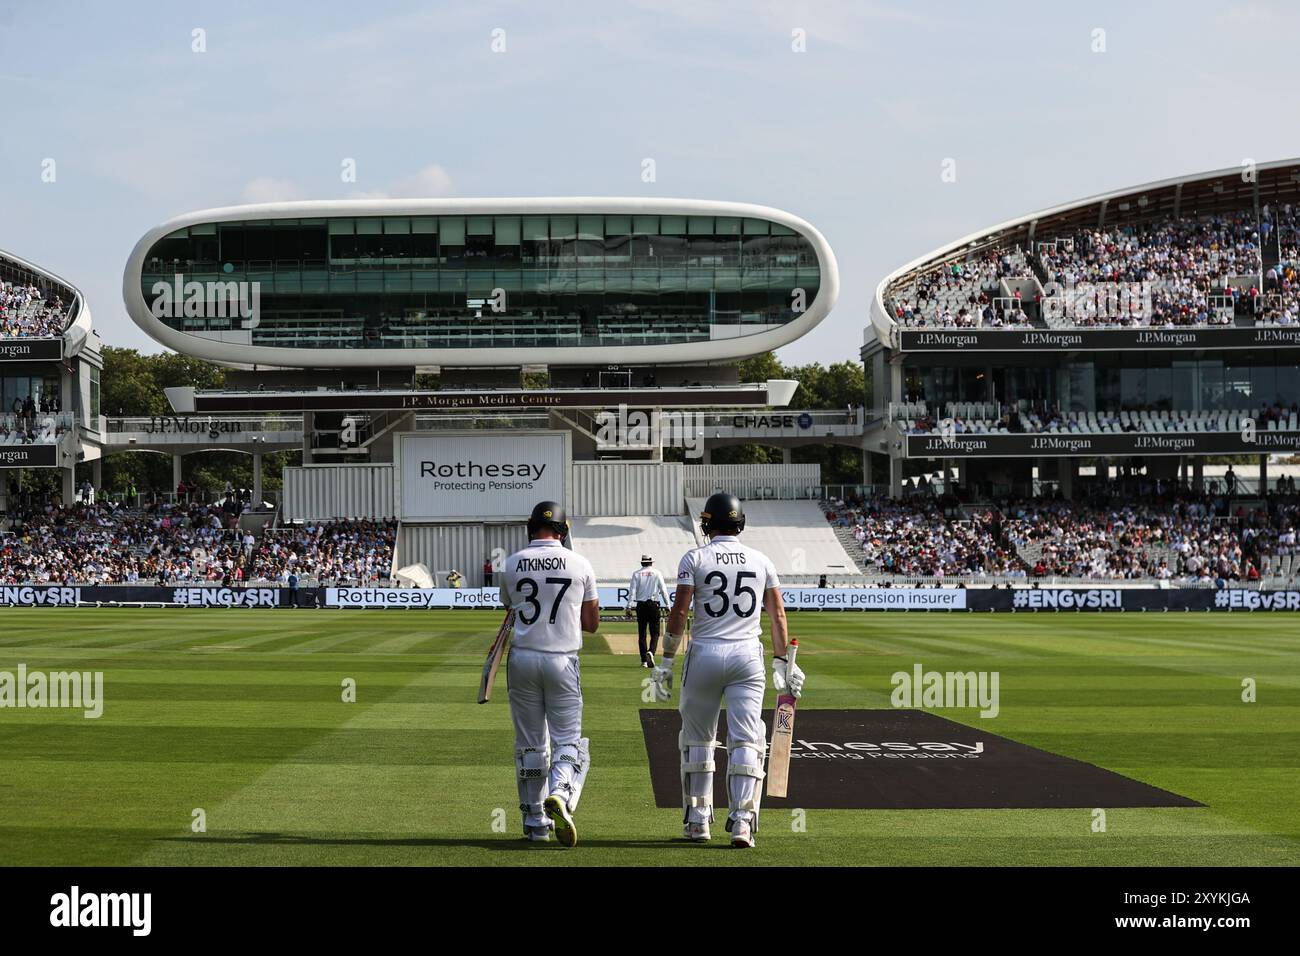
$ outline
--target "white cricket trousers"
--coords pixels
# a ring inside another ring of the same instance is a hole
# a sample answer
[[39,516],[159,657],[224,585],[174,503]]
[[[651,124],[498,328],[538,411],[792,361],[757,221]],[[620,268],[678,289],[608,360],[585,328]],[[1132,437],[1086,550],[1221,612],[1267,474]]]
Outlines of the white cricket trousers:
[[[721,704],[725,701],[728,721],[728,761],[733,764],[757,766],[765,749],[766,728],[761,718],[765,687],[764,654],[760,640],[696,640],[690,644],[683,667],[679,708],[682,721],[683,745],[689,745],[688,760],[693,763],[713,759],[713,747],[704,745],[715,739]],[[732,819],[752,819],[752,811],[733,809],[757,804],[756,788],[762,781],[753,776],[729,775],[728,784]],[[686,791],[690,796],[705,798],[711,804],[713,789],[713,772],[687,773]],[[691,806],[687,812],[687,822],[701,823],[709,819],[712,810],[707,806]]]
[[572,761],[554,759],[562,752],[575,752],[581,737],[582,700],[579,656],[576,652],[556,653],[511,647],[507,663],[508,697],[514,726],[520,805],[526,826],[549,825],[541,805],[548,794],[568,790],[573,782],[575,767]]

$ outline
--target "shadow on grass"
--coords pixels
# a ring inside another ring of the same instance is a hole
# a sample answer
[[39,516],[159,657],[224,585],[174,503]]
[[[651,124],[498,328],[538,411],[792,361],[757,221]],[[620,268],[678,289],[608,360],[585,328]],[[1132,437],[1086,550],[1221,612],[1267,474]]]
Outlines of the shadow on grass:
[[[559,843],[535,844],[520,837],[504,836],[488,839],[442,838],[431,837],[375,838],[313,837],[304,835],[269,832],[257,832],[234,836],[159,837],[159,842],[178,843],[195,845],[212,844],[243,846],[329,846],[445,848],[458,847],[470,847],[499,851],[512,851],[563,850]],[[702,846],[680,838],[665,838],[661,840],[597,839],[580,839],[578,847],[693,849],[731,849],[728,842],[724,840]]]

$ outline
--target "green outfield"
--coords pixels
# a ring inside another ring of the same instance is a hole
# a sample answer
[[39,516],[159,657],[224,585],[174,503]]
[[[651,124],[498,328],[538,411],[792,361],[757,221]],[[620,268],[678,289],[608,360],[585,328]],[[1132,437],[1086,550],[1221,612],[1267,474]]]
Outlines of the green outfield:
[[[492,612],[0,609],[0,671],[103,671],[103,717],[89,720],[76,710],[0,709],[0,864],[657,865],[869,864],[1300,865],[1300,617],[1290,614],[792,614],[808,685],[801,708],[888,708],[890,674],[922,662],[927,669],[999,671],[1002,711],[988,728],[999,735],[1092,763],[1202,802],[1204,808],[1112,809],[1100,834],[1086,810],[809,810],[802,831],[792,827],[790,811],[769,810],[752,853],[680,842],[680,811],[654,808],[638,713],[643,675],[635,657],[610,651],[626,640],[590,638],[584,655],[585,731],[592,738],[593,766],[578,818],[582,844],[573,850],[521,842],[504,680],[490,705],[473,703],[481,661],[499,617]],[[962,724],[981,723],[974,710],[939,711]],[[1256,680],[1258,702],[1241,702],[1243,678]],[[191,830],[196,808],[206,817],[206,833]],[[341,700],[348,679],[356,681],[356,702]],[[627,634],[628,625],[606,625],[612,635]]]

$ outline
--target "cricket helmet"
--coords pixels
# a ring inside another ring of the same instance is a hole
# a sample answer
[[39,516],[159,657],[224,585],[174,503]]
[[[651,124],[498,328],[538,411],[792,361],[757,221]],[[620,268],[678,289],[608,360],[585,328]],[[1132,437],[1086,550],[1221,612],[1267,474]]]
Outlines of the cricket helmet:
[[700,528],[707,535],[711,533],[732,534],[742,532],[745,527],[746,519],[742,504],[734,495],[718,491],[708,498],[700,515]]
[[554,501],[542,501],[533,508],[527,523],[528,535],[533,536],[543,527],[551,530],[563,539],[567,538],[569,534],[569,525],[566,513],[562,505]]

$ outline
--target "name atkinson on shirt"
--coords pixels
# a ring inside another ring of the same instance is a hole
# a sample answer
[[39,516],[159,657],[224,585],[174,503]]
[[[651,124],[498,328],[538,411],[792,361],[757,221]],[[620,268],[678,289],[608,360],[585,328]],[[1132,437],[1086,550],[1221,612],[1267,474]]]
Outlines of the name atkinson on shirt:
[[566,558],[558,556],[551,557],[527,558],[520,558],[515,566],[515,571],[542,571],[567,569]]

